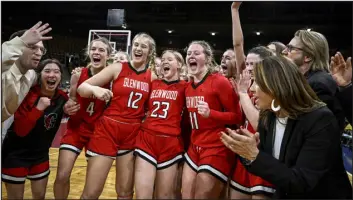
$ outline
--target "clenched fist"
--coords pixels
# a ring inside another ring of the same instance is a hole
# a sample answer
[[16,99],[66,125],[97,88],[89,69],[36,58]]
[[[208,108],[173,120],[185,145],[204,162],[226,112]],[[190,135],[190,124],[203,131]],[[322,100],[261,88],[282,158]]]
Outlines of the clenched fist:
[[110,100],[113,96],[113,93],[108,89],[103,88],[96,86],[94,86],[93,93],[93,94],[96,98],[106,102]]
[[43,111],[50,105],[51,101],[49,98],[45,97],[41,97],[38,102],[37,107],[37,109]]
[[205,118],[208,118],[210,113],[210,109],[207,102],[199,101],[197,106],[198,110],[198,114],[199,114]]

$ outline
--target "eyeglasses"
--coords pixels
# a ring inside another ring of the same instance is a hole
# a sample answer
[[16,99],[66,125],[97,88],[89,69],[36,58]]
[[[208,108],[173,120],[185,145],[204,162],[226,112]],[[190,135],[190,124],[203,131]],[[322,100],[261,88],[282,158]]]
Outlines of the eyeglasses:
[[29,48],[33,51],[35,52],[36,51],[39,49],[41,51],[42,55],[45,55],[47,51],[46,48],[42,47],[37,47],[39,46],[31,45],[33,46],[28,46],[28,48]]
[[288,44],[287,46],[286,44],[286,49],[290,52],[292,52],[292,50],[297,50],[304,51],[302,48],[296,47],[292,45]]

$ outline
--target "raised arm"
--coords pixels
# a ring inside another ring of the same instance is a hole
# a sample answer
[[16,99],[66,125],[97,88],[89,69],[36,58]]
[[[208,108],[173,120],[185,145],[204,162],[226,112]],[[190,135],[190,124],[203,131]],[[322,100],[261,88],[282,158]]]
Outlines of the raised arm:
[[231,7],[232,21],[232,34],[234,51],[236,56],[237,74],[238,78],[245,66],[244,63],[245,63],[244,48],[244,43],[243,34],[240,21],[239,12],[239,8],[241,4],[241,2],[233,2]]
[[[246,70],[244,70],[241,76],[240,76],[238,84],[235,86],[237,86],[240,103],[243,111],[247,119],[251,125],[254,129],[255,130],[257,130],[258,123],[259,117],[259,112],[254,105],[250,97],[249,98],[248,90],[250,86],[251,82],[250,73]],[[255,82],[252,84],[256,84]]]
[[43,116],[44,112],[45,109],[50,105],[51,101],[49,98],[45,97],[40,97],[40,98],[37,105],[36,106],[32,106],[30,100],[31,102],[32,97],[28,96],[25,99],[18,110],[16,111],[15,115],[14,124],[14,128],[15,132],[18,136],[23,137],[29,134],[36,124],[38,119]]
[[43,36],[52,30],[49,26],[49,24],[46,24],[42,25],[42,22],[38,22],[38,23],[29,29],[20,37],[16,37],[9,41],[3,43],[2,46],[2,65],[1,67],[3,72],[7,71],[18,58],[22,55],[23,49],[27,46],[29,46],[37,43],[44,40],[49,40],[53,38],[49,36],[47,37]]

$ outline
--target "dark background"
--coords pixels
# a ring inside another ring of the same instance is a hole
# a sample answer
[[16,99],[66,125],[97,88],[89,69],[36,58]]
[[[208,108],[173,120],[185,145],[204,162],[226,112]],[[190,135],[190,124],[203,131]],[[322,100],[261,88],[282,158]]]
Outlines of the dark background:
[[[169,48],[182,50],[193,40],[207,40],[215,50],[218,62],[223,51],[232,47],[231,12],[231,2],[113,2],[53,2],[1,2],[2,28],[2,42],[8,39],[12,32],[30,27],[40,20],[50,23],[53,30],[51,34],[55,38],[45,44],[49,51],[46,56],[61,57],[66,53],[73,54],[77,53],[81,54],[87,43],[89,29],[107,29],[107,9],[125,9],[127,29],[132,31],[132,37],[139,32],[147,32],[156,40],[158,54],[162,49]],[[274,40],[278,40],[286,44],[290,41],[296,30],[306,28],[323,33],[328,39],[331,54],[338,50],[343,52],[345,56],[351,55],[352,33],[352,2],[244,2],[240,9],[240,15],[244,36],[246,50],[257,45],[265,45]],[[172,34],[167,33],[166,29],[174,29]],[[217,32],[216,36],[210,36],[211,31]],[[261,31],[262,35],[256,36],[255,31]]]

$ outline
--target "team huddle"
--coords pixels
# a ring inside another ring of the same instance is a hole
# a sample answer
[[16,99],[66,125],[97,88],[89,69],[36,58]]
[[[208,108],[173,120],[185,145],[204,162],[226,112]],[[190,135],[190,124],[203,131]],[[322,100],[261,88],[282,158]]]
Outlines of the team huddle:
[[[133,38],[130,55],[114,55],[115,63],[108,63],[114,51],[106,38],[99,38],[91,41],[87,48],[89,63],[87,67],[75,69],[71,74],[69,95],[58,89],[63,75],[61,63],[54,59],[43,60],[35,69],[37,73],[36,81],[14,114],[14,121],[8,130],[2,146],[2,180],[5,184],[9,198],[23,198],[25,178],[31,179],[33,198],[44,199],[50,170],[49,161],[49,149],[64,115],[69,116],[66,132],[61,139],[54,193],[55,199],[67,199],[70,191],[70,177],[77,158],[83,150],[87,158],[86,180],[81,199],[99,199],[114,161],[116,166],[116,192],[119,199],[132,199],[135,193],[137,199],[162,199],[227,198],[230,189],[230,198],[270,198],[278,189],[278,183],[285,183],[278,194],[285,196],[284,188],[297,195],[296,190],[303,182],[321,187],[317,171],[311,169],[312,164],[303,159],[297,176],[279,161],[283,161],[281,142],[288,129],[295,127],[291,121],[294,115],[302,116],[326,116],[319,118],[334,121],[325,128],[335,133],[341,128],[335,124],[338,112],[331,113],[324,103],[320,101],[299,70],[295,59],[282,56],[282,52],[289,53],[303,49],[278,43],[252,48],[245,56],[238,12],[240,3],[232,3],[233,36],[234,49],[225,51],[220,66],[216,64],[210,45],[204,41],[193,41],[188,45],[185,59],[178,51],[166,50],[157,59],[155,40],[146,33],[139,33]],[[35,55],[37,61],[44,53],[42,41],[29,44],[25,37],[32,31],[46,29],[39,23],[27,31],[13,35],[5,45],[11,46],[11,42],[31,48],[22,54]],[[306,37],[317,38],[325,47],[326,39],[319,33],[301,30],[295,33],[295,39]],[[279,175],[286,174],[285,178],[277,178],[274,174],[258,176],[248,171],[257,169],[265,174],[270,169],[283,169]],[[339,165],[329,169],[338,173],[337,180],[345,183],[343,163],[336,155]],[[267,131],[269,127],[274,127],[275,136],[269,141],[266,134],[258,135]],[[294,101],[296,105],[286,105],[282,92]],[[272,111],[274,122],[269,118],[263,121],[264,111]],[[301,140],[294,137],[294,144],[288,152],[295,151]],[[268,162],[256,146],[272,155]],[[314,179],[301,179],[302,169]],[[271,163],[279,168],[271,167],[259,170],[265,163]],[[248,167],[255,159],[259,160],[252,170]],[[27,64],[21,60],[13,65],[19,67]],[[269,125],[265,127],[260,123],[269,120]],[[317,151],[312,150],[306,154],[315,155]],[[268,147],[260,143],[260,136],[263,143],[270,143]],[[276,138],[276,133],[283,134],[280,139]],[[304,189],[297,194],[306,194]],[[331,76],[327,72],[322,77]]]
[[[92,102],[91,95],[95,96],[103,105],[109,101],[108,107],[100,107],[104,111],[96,123],[86,147],[88,156],[102,155],[89,159],[86,184],[81,198],[96,198],[102,192],[106,177],[113,162],[112,158],[117,157],[117,191],[119,198],[132,198],[134,184],[137,198],[152,198],[154,194],[156,198],[176,198],[176,191],[181,189],[176,183],[179,171],[179,164],[185,156],[186,163],[183,170],[182,183],[188,185],[183,191],[185,198],[194,198],[194,190],[187,191],[195,187],[197,174],[208,174],[210,180],[221,185],[227,182],[230,171],[235,159],[235,154],[225,147],[221,141],[219,134],[228,125],[240,125],[242,118],[238,98],[229,80],[220,74],[211,70],[212,51],[208,44],[202,41],[191,42],[186,57],[188,68],[186,73],[194,75],[196,80],[189,82],[180,79],[181,72],[186,70],[184,60],[179,52],[168,50],[162,54],[159,73],[155,68],[154,58],[150,56],[155,50],[154,40],[148,35],[143,33],[134,37],[132,44],[131,62],[118,63],[108,66],[76,87],[81,111],[89,110],[90,103],[81,103],[81,101]],[[61,149],[74,149],[80,147],[69,140],[70,136],[66,134],[63,139]],[[101,39],[92,41],[90,49],[95,47],[107,50],[107,41]],[[184,129],[190,125],[192,130],[189,147],[184,146],[190,141],[183,141],[182,134],[191,135]],[[72,136],[84,131],[80,128],[72,132]],[[105,54],[96,57],[104,63]],[[90,117],[89,113],[80,113],[80,117]],[[182,125],[182,118],[188,119],[189,123]],[[219,187],[212,193],[220,193],[223,187]],[[105,87],[112,81],[111,89]],[[90,69],[85,67],[82,72]],[[59,174],[61,168],[59,159]],[[84,122],[74,124],[86,124]]]

